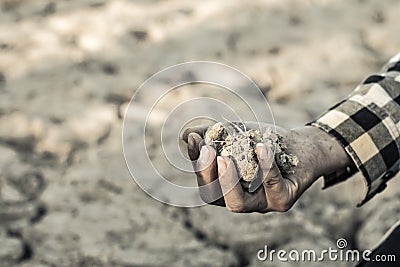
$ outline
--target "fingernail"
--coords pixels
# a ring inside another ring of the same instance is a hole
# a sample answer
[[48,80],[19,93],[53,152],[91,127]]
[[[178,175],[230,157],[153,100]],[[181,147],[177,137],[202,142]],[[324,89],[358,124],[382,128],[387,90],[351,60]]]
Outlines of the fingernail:
[[194,145],[195,141],[193,136],[191,135],[193,134],[189,134],[188,139],[188,147],[191,151],[194,147]]
[[199,162],[203,164],[204,164],[208,163],[211,159],[212,155],[213,155],[211,150],[209,146],[205,145],[201,148],[200,152],[199,161]]
[[227,168],[227,163],[225,159],[223,157],[219,156],[217,158],[218,171],[220,175],[225,172],[225,171]]
[[262,143],[258,143],[256,146],[257,150],[258,150],[260,159],[267,159],[268,155],[268,153],[266,145]]
[[206,146],[205,140],[203,138],[199,143],[199,150],[201,150],[203,146]]

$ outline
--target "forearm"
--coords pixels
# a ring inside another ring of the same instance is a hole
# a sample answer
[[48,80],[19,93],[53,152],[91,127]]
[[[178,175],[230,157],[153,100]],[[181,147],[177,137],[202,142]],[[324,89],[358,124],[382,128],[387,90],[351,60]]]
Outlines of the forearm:
[[317,147],[319,148],[318,153],[318,162],[316,171],[315,175],[319,177],[321,176],[328,175],[335,172],[339,172],[354,164],[344,148],[334,137],[330,135],[318,128],[311,126],[306,126],[300,130],[301,132],[308,135],[312,139],[314,140]]
[[384,67],[383,73],[371,75],[360,84],[348,97],[331,108],[309,124],[320,129],[336,139],[342,145],[354,164],[354,165],[343,172],[335,172],[324,176],[325,188],[344,181],[358,171],[362,173],[366,187],[363,200],[358,205],[362,205],[386,187],[386,183],[399,171],[400,151],[400,53]]

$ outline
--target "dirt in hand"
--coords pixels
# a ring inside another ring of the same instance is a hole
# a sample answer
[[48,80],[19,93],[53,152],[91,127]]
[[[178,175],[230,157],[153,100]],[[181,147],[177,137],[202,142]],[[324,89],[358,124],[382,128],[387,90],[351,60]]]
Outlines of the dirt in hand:
[[209,128],[205,135],[205,143],[214,147],[217,151],[217,155],[230,157],[234,162],[239,174],[241,183],[244,188],[248,189],[258,170],[258,161],[255,148],[256,148],[257,143],[264,143],[271,147],[271,150],[274,151],[275,159],[278,167],[283,175],[294,173],[299,159],[294,155],[286,152],[287,148],[283,141],[283,137],[277,133],[274,132],[272,128],[267,128],[263,134],[259,130],[247,129],[243,123],[237,122],[228,122],[224,123],[218,122]]

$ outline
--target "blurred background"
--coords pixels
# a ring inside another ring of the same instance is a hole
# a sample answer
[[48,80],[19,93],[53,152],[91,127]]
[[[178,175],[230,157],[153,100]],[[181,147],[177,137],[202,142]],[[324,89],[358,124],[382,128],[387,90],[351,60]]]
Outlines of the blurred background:
[[[0,266],[264,266],[268,263],[257,261],[256,253],[266,245],[271,249],[312,249],[321,250],[336,246],[337,238],[346,238],[349,248],[370,249],[400,216],[399,178],[392,179],[386,190],[361,208],[356,208],[356,204],[363,194],[363,182],[360,176],[322,192],[322,180],[313,185],[289,212],[282,214],[232,214],[223,209],[211,206],[187,209],[164,205],[150,198],[133,182],[126,167],[122,153],[121,136],[124,110],[135,91],[149,76],[170,65],[193,60],[210,60],[230,65],[238,69],[255,81],[269,101],[277,124],[288,128],[301,126],[344,97],[368,75],[378,71],[389,58],[400,51],[398,20],[400,2],[394,0],[368,1],[301,0],[297,1],[246,1],[66,0],[55,1],[37,0],[0,0]],[[326,266],[353,266],[349,263],[326,262]],[[274,260],[269,266],[292,266]],[[160,148],[153,146],[152,155],[159,155]],[[307,266],[320,266],[320,263],[308,263]]]

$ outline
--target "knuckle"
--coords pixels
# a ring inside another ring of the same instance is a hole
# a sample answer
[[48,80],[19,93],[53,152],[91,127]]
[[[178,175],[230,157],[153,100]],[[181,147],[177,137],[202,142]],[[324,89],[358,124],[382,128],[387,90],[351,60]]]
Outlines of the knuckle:
[[276,206],[276,211],[281,212],[285,212],[289,210],[291,209],[289,208],[291,208],[293,204],[291,202],[287,201],[280,203]]
[[202,200],[204,202],[208,204],[210,204],[210,202],[207,196],[201,193],[200,192],[200,197]]
[[229,211],[235,213],[241,213],[245,212],[245,208],[243,204],[241,204],[237,203],[239,204],[228,205],[226,206]]
[[201,190],[200,188],[199,193],[200,197],[202,200],[204,202],[208,204],[212,204],[213,200],[212,197],[211,197],[209,192],[205,190]]

